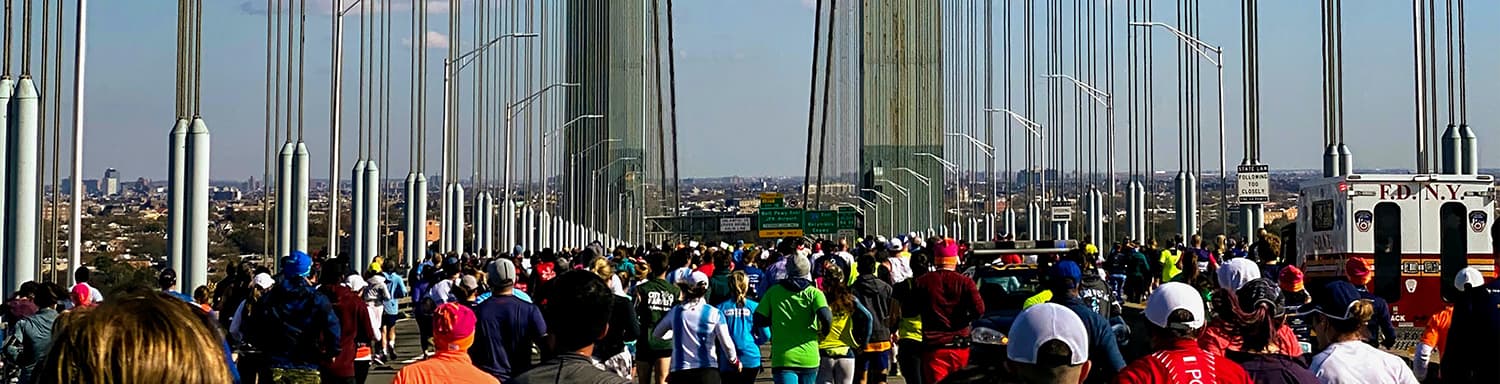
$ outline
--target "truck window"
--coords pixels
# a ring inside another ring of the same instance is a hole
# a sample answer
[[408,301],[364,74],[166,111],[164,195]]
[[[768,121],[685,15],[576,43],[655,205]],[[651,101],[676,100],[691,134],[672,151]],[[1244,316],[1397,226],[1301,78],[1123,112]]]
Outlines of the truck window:
[[[1313,201],[1311,216],[1311,227],[1313,232],[1320,232],[1333,230],[1335,225],[1335,202],[1332,200]],[[1399,216],[1399,207],[1397,210]]]
[[1458,272],[1467,266],[1468,248],[1468,236],[1467,209],[1461,202],[1449,202],[1442,205],[1440,212],[1441,227],[1440,248],[1440,278],[1443,298],[1457,298],[1457,290],[1453,286],[1453,281]]
[[1390,202],[1383,202],[1375,206],[1373,219],[1375,248],[1374,255],[1374,264],[1373,293],[1389,302],[1397,302],[1400,298],[1402,288],[1400,280],[1401,276],[1401,259],[1402,255],[1401,240],[1401,210],[1398,204]]

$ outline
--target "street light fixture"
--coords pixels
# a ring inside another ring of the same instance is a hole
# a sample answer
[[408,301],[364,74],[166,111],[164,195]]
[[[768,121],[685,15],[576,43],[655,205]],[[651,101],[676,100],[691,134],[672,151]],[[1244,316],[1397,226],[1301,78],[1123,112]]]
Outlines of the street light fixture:
[[[878,204],[872,201],[866,199],[861,196],[855,196],[858,200],[874,208],[874,222],[878,228],[879,218],[879,208]],[[870,232],[870,225],[869,221],[866,221],[864,227],[864,232],[868,234]]]
[[[894,209],[894,199],[890,196],[883,193],[878,190],[869,188],[861,188],[861,191],[865,192],[869,192],[880,198],[886,202],[888,206],[891,206],[892,210],[890,217],[890,228],[892,231],[896,231],[896,213]],[[878,204],[876,207],[878,212]]]
[[[1159,27],[1168,31],[1187,44],[1202,58],[1216,67],[1218,84],[1218,123],[1219,129],[1221,202],[1222,210],[1220,219],[1222,233],[1227,234],[1228,206],[1227,195],[1228,191],[1225,152],[1225,95],[1223,49],[1184,32],[1166,23],[1148,21],[1128,22],[1131,27],[1140,27],[1144,28]],[[1190,238],[1195,228],[1185,227],[1179,224],[1179,229],[1183,231],[1184,238]],[[1198,207],[1194,203],[1191,208],[1195,214]]]
[[[1062,74],[1050,74],[1040,76],[1044,78],[1063,79],[1069,80],[1080,90],[1086,93],[1091,99],[1105,108],[1107,137],[1106,149],[1107,155],[1107,168],[1109,175],[1109,186],[1108,190],[1110,211],[1114,213],[1114,197],[1116,193],[1116,178],[1114,170],[1114,107],[1112,95],[1070,75]],[[1091,235],[1098,241],[1108,244],[1113,240],[1097,233],[1102,225],[1102,214],[1097,212],[1103,208],[1097,196],[1090,196],[1090,215]],[[1090,181],[1091,195],[1097,195],[1098,190],[1091,177]],[[1110,220],[1112,230],[1108,231],[1111,235],[1115,233],[1116,221]]]
[[[506,121],[505,136],[506,148],[503,167],[503,198],[505,202],[501,230],[503,234],[501,248],[509,248],[515,245],[515,231],[513,227],[515,223],[515,212],[516,206],[511,197],[513,192],[513,161],[516,151],[514,147],[514,119],[516,114],[528,107],[541,96],[551,90],[560,88],[577,87],[582,84],[561,82],[548,85],[516,101],[506,105]],[[534,244],[526,244],[526,246],[534,246]]]
[[959,170],[957,165],[949,161],[938,155],[930,153],[924,152],[914,153],[914,156],[927,157],[932,159],[938,162],[948,171],[957,174]]
[[[608,169],[615,164],[624,161],[634,161],[640,159],[636,157],[620,157],[609,162],[597,169],[592,170],[590,180],[590,188],[589,195],[591,199],[597,196],[596,184],[600,172]],[[599,226],[599,215],[593,215],[591,222],[592,229],[598,232]],[[607,233],[607,226],[603,232]],[[596,201],[603,201],[603,199],[595,200]]]
[[[570,182],[568,197],[570,200],[569,205],[570,211],[570,215],[575,222],[581,222],[583,213],[579,209],[580,205],[579,202],[586,199],[579,199],[578,192],[583,192],[574,187],[576,183]],[[590,145],[579,151],[569,155],[574,171],[580,173],[577,167],[581,166],[579,157],[584,157],[595,148],[606,143],[620,142],[623,140],[610,138],[600,140]]]
[[896,189],[896,191],[902,194],[906,201],[905,207],[906,209],[905,222],[906,230],[915,230],[912,220],[912,206],[910,193],[909,189],[887,179],[880,179],[879,182],[884,182]]
[[934,220],[935,216],[934,212],[937,208],[937,205],[932,203],[936,200],[933,194],[934,190],[931,183],[931,178],[925,176],[909,168],[904,167],[896,168],[894,169],[897,170],[907,172],[913,176],[926,187],[929,196],[928,223],[928,231],[930,234],[934,230],[933,226],[935,222]]
[[[548,191],[547,170],[547,162],[544,157],[549,155],[548,145],[558,132],[564,131],[569,126],[586,119],[602,119],[605,115],[595,114],[584,114],[576,117],[559,126],[545,132],[542,137],[542,155],[544,159],[541,163],[541,172],[543,179],[541,185],[542,190],[540,208],[536,222],[543,226],[537,231],[541,237],[538,242],[541,247],[550,246],[551,238],[551,222],[547,212],[550,196]],[[558,160],[561,163],[561,151],[559,151]]]

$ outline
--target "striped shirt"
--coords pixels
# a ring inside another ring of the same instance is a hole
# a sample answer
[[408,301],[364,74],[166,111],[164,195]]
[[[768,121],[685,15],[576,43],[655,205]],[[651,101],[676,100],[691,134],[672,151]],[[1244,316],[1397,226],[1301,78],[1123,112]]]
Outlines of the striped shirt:
[[704,299],[700,298],[695,300],[684,302],[668,312],[656,326],[653,333],[655,337],[673,341],[670,371],[674,372],[683,370],[705,368],[719,368],[719,357],[721,352],[733,364],[738,362],[735,345],[730,336],[723,313],[715,307],[707,305]]

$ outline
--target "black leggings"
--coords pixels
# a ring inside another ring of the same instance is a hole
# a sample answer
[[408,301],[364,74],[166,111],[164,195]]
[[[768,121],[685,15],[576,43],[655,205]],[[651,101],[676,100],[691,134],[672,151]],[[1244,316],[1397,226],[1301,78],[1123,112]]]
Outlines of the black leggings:
[[358,384],[365,384],[372,362],[369,360],[355,360],[355,382]]
[[751,384],[755,383],[757,377],[763,368],[760,367],[753,368],[743,368],[739,371],[721,371],[722,381],[725,384]]
[[423,353],[424,354],[433,347],[431,340],[433,336],[432,327],[433,316],[418,314],[415,318],[418,324],[419,330],[420,345]]
[[674,384],[722,384],[720,373],[717,368],[698,368],[671,372],[667,377],[667,383]]

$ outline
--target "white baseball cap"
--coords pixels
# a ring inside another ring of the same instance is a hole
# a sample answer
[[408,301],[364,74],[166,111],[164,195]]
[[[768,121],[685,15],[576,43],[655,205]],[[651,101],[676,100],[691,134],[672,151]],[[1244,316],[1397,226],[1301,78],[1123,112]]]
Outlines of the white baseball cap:
[[259,273],[252,278],[252,283],[262,289],[268,289],[274,284],[274,280],[269,274],[265,273]]
[[1225,263],[1217,272],[1217,280],[1219,287],[1227,289],[1232,292],[1236,292],[1241,287],[1253,280],[1261,278],[1261,272],[1259,266],[1255,263],[1245,258],[1235,258]]
[[[1148,299],[1145,312],[1147,319],[1157,326],[1165,328],[1176,328],[1197,329],[1202,327],[1205,323],[1204,308],[1204,301],[1198,291],[1187,284],[1176,282],[1169,282],[1160,286]],[[1169,315],[1179,309],[1188,311],[1194,319],[1185,323],[1168,323]]]
[[1465,267],[1455,276],[1454,283],[1455,287],[1461,291],[1465,291],[1471,286],[1476,287],[1484,284],[1484,278],[1481,272],[1472,267]]
[[708,278],[703,272],[694,271],[680,278],[675,282],[679,284],[684,284],[689,286],[704,285],[708,285]]
[[1007,349],[1007,358],[1018,363],[1037,364],[1038,350],[1045,344],[1054,340],[1064,343],[1069,349],[1071,353],[1069,365],[1077,365],[1088,361],[1089,354],[1088,345],[1089,338],[1087,330],[1080,317],[1069,309],[1061,305],[1052,303],[1044,303],[1030,307],[1018,315],[1008,333],[1009,343]]

